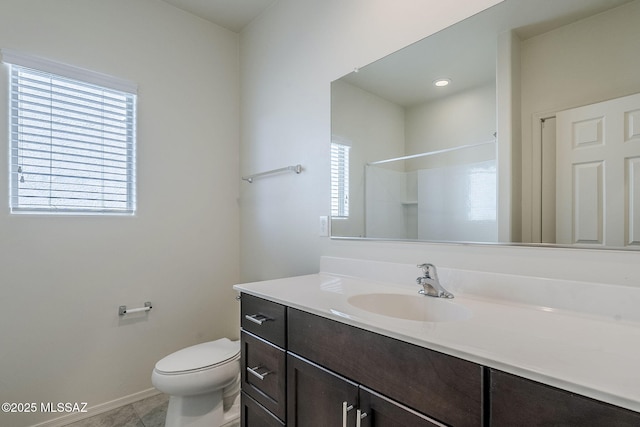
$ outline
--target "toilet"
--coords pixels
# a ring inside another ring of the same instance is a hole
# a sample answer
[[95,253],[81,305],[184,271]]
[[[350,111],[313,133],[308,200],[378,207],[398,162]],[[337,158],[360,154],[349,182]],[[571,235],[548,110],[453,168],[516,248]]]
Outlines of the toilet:
[[166,418],[165,427],[235,427],[240,425],[240,406],[239,402],[240,382],[240,341],[231,341],[227,337],[185,348],[169,355],[157,362],[152,374],[152,383],[159,390],[170,395]]

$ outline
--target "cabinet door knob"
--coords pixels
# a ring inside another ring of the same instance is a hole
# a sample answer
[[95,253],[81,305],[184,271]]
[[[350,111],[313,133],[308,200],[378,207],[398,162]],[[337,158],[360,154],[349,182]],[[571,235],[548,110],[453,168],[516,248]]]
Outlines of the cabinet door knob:
[[368,416],[366,412],[363,412],[359,409],[357,409],[356,414],[356,427],[361,427],[361,420]]
[[263,367],[259,366],[253,367],[255,368],[246,367],[247,372],[251,373],[253,375],[259,379],[262,380],[268,375],[273,372],[268,370],[262,373],[258,373],[257,371]]
[[347,427],[347,413],[351,410],[353,409],[353,405],[349,405],[345,400],[342,404],[342,427]]

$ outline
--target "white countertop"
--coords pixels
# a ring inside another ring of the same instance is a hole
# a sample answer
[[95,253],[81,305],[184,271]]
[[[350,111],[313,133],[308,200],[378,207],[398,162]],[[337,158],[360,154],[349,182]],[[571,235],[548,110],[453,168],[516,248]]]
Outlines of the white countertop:
[[425,322],[399,319],[375,314],[358,308],[347,302],[348,297],[361,294],[384,293],[415,295],[418,289],[416,285],[408,286],[356,277],[325,273],[235,285],[234,289],[292,307],[454,356],[640,412],[640,323],[601,316],[535,306],[455,292],[455,299],[437,302],[463,305],[472,313],[468,319],[443,322]]

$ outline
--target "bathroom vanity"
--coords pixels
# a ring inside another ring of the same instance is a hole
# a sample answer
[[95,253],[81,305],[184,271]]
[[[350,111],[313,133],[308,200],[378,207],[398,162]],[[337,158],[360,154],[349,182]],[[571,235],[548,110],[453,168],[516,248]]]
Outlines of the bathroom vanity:
[[[326,273],[238,285],[234,288],[241,292],[242,390],[242,425],[247,427],[264,426],[515,426],[555,425],[572,426],[640,426],[640,380],[634,355],[620,356],[636,344],[640,331],[634,322],[609,322],[601,317],[534,307],[477,297],[457,292],[454,300],[436,302],[457,304],[468,309],[467,315],[422,321],[411,318],[412,307],[407,306],[406,311],[392,316],[376,314],[374,306],[353,305],[357,295],[380,295],[384,298],[406,297],[409,302],[417,288],[361,278]],[[609,331],[609,338],[582,341],[581,327],[599,336],[601,329]]]

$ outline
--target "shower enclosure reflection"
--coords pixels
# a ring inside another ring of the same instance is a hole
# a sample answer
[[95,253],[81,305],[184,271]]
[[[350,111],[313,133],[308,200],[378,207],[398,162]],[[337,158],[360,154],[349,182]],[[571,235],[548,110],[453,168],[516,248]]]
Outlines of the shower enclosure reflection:
[[[486,142],[369,163],[365,167],[365,233],[368,238],[395,238],[437,241],[458,241],[497,242],[496,167],[495,159],[468,162],[470,156],[463,151],[477,149],[485,145],[495,151],[495,140]],[[449,154],[449,160],[444,162],[445,154]]]
[[345,79],[332,83],[332,131],[335,143],[349,148],[349,216],[332,217],[332,235],[388,239],[413,239],[439,241],[462,241],[497,242],[496,121],[495,72],[493,70],[474,86],[460,90],[445,90],[429,99],[413,105],[391,101],[355,86]]

